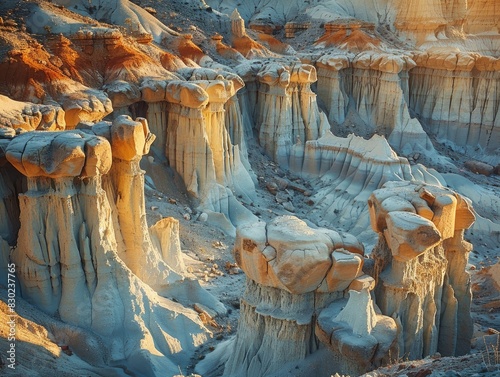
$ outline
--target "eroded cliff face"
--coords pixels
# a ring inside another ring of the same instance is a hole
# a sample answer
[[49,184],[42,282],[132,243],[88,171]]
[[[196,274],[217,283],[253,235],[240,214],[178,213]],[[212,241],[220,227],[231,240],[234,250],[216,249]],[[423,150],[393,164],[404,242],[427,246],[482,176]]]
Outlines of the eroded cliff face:
[[375,135],[368,140],[352,134],[345,138],[335,136],[331,132],[327,132],[323,137],[315,141],[306,142],[305,145],[294,145],[293,150],[294,157],[290,169],[297,174],[314,183],[317,191],[312,197],[314,204],[311,211],[318,219],[318,224],[322,226],[332,226],[338,229],[351,232],[365,242],[370,240],[373,236],[369,226],[368,216],[362,215],[367,213],[367,200],[373,191],[379,188],[388,181],[416,181],[442,185],[437,176],[420,164],[411,165],[407,159],[398,156],[382,136]]
[[288,167],[291,154],[292,146],[297,143],[303,143],[309,140],[315,140],[322,136],[329,127],[326,117],[320,113],[316,101],[316,94],[312,92],[310,85],[316,81],[316,69],[309,64],[294,63],[287,65],[271,62],[260,65],[242,65],[236,68],[238,72],[248,84],[247,90],[239,97],[243,111],[247,111],[252,115],[255,122],[255,128],[259,135],[259,142],[267,155],[284,167]]

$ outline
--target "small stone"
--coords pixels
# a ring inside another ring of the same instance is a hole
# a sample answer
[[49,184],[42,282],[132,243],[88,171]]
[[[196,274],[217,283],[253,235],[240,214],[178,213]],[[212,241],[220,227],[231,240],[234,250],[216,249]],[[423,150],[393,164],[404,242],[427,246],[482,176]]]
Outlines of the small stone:
[[183,216],[184,219],[188,221],[191,220],[191,215],[187,213],[184,213]]
[[199,221],[206,222],[208,219],[208,214],[203,212],[203,214],[202,212],[198,218]]
[[291,202],[285,202],[282,204],[284,209],[290,212],[294,212],[295,210],[295,208]]
[[168,200],[170,204],[177,204],[177,201],[175,199],[171,198],[168,199]]
[[268,182],[266,186],[267,189],[271,194],[276,195],[278,191],[278,186],[277,184],[273,182]]
[[277,178],[276,176],[275,181],[277,185],[280,190],[285,190],[288,186],[288,181],[285,179],[278,177]]
[[488,164],[478,161],[470,160],[472,161],[467,161],[464,165],[467,169],[474,173],[483,175],[488,176],[489,176],[494,173],[494,167]]
[[241,273],[243,271],[238,267],[233,267],[229,269],[228,273],[231,275],[236,275]]

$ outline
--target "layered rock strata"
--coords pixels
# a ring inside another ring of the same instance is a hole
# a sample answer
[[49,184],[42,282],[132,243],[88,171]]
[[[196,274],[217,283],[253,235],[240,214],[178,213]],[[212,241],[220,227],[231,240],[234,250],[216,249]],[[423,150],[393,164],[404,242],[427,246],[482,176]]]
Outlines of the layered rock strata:
[[436,39],[436,31],[442,26],[444,26],[448,23],[443,14],[442,2],[434,0],[413,0],[406,4],[401,4],[396,7],[397,14],[395,20],[394,25],[402,37],[410,38],[417,46],[430,39]]
[[[236,92],[233,82],[226,80],[198,80],[191,82],[170,82],[166,100],[169,101],[166,143],[166,155],[171,165],[182,177],[188,191],[197,202],[197,206],[205,211],[221,213],[234,225],[238,225],[249,215],[233,195],[237,195],[250,202],[255,195],[253,180],[241,161],[239,146],[231,144],[231,138],[225,120],[235,114],[224,111],[224,105]],[[237,131],[235,136],[240,138],[241,134]],[[230,119],[239,122],[241,119]],[[242,129],[236,124],[238,130]]]
[[[59,57],[51,54],[40,43],[30,39],[30,48],[20,49],[16,47],[20,42],[10,35],[6,42],[9,59],[0,63],[0,76],[2,80],[2,91],[11,98],[20,101],[26,101],[38,104],[54,103],[55,100],[62,107],[67,128],[73,128],[80,122],[92,122],[100,120],[112,111],[112,103],[103,91],[95,89],[95,83],[86,82],[78,72],[78,68],[85,72],[87,67],[85,59],[77,60],[74,56],[79,54],[71,48],[66,38],[60,43],[65,44]],[[68,60],[73,64],[69,67],[65,64]]]
[[376,301],[382,313],[395,319],[398,326],[398,338],[399,356],[419,359],[438,352],[444,355],[463,355],[469,351],[472,333],[470,277],[465,269],[472,246],[463,239],[464,230],[471,226],[475,218],[469,203],[461,196],[444,188],[407,182],[389,182],[370,196],[369,205],[372,228],[379,234],[379,241],[372,253],[375,263],[373,275],[377,283],[375,291]]
[[284,362],[301,360],[318,349],[319,343],[314,334],[314,318],[319,310],[335,299],[343,296],[342,291],[348,287],[351,281],[361,274],[363,262],[363,247],[354,237],[325,229],[311,229],[303,221],[291,216],[277,218],[268,224],[261,222],[238,228],[234,251],[236,260],[247,276],[246,290],[241,302],[240,321],[233,351],[226,365],[224,375],[231,376],[242,376],[265,375],[277,370]]
[[158,137],[153,145],[166,157],[171,167],[179,174],[197,206],[201,211],[220,213],[225,217],[225,228],[234,233],[234,225],[239,224],[249,214],[233,196],[237,195],[249,202],[254,198],[254,184],[248,159],[245,135],[245,126],[236,93],[245,84],[238,76],[229,72],[217,72],[210,69],[200,68],[196,69],[180,68],[176,80],[166,80],[148,77],[140,83],[140,101],[133,104],[132,108],[145,115],[152,130]]

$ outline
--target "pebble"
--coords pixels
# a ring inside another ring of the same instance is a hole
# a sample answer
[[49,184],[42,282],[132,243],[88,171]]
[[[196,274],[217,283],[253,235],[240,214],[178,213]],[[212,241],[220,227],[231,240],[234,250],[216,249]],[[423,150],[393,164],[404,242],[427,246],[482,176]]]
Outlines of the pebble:
[[294,212],[295,210],[295,208],[291,202],[285,202],[281,205],[285,208],[284,209],[290,212]]
[[277,184],[273,182],[270,182],[266,184],[266,187],[269,192],[274,195],[276,195],[278,191],[278,186]]
[[231,267],[228,272],[231,275],[236,275],[241,273],[243,271],[238,267]]

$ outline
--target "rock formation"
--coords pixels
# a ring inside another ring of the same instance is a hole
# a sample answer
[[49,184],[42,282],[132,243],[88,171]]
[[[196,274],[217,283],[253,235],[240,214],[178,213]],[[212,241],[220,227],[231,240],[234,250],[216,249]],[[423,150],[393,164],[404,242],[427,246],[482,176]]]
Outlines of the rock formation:
[[495,93],[497,87],[499,66],[498,59],[473,53],[462,52],[452,49],[436,49],[418,53],[414,57],[417,67],[410,71],[410,106],[427,127],[428,131],[442,139],[448,140],[460,146],[480,147],[492,154],[499,147],[500,139],[498,105],[498,99]]
[[343,296],[343,292],[356,277],[360,276],[363,263],[363,247],[353,236],[321,228],[313,230],[296,217],[284,216],[275,219],[268,224],[260,222],[238,228],[234,251],[236,260],[247,276],[246,290],[241,302],[240,322],[233,350],[225,368],[224,375],[231,376],[244,376],[265,375],[276,371],[283,363],[304,358],[317,350],[320,344],[314,333],[314,320],[318,312],[332,301]]
[[[102,123],[90,129],[58,132],[30,132],[15,137],[3,147],[8,163],[2,165],[2,174],[9,163],[27,179],[27,191],[19,194],[20,227],[18,236],[15,226],[2,232],[2,262],[5,255],[4,239],[17,238],[17,244],[11,253],[20,285],[20,295],[49,315],[57,315],[65,322],[93,331],[101,337],[110,353],[110,362],[125,360],[129,370],[154,375],[158,369],[172,375],[178,372],[177,364],[186,365],[190,352],[207,339],[208,333],[195,312],[158,295],[150,286],[161,292],[167,292],[172,284],[177,292],[183,280],[182,267],[179,263],[172,269],[164,262],[178,259],[178,255],[168,255],[169,250],[154,249],[145,223],[143,174],[138,165],[140,157],[147,152],[152,138],[145,120],[133,121],[126,116],[120,116],[112,124]],[[18,184],[14,179],[17,175],[2,175],[2,187],[10,188],[11,195],[4,198],[2,215],[12,216],[12,197]],[[190,286],[180,293],[185,299],[200,293],[196,285],[185,283]],[[159,357],[144,353],[140,346],[144,341],[154,345],[152,349]],[[205,295],[204,304],[212,305],[218,312],[224,310],[210,296]],[[159,247],[167,246],[167,242],[160,242]]]
[[[316,95],[310,90],[310,85],[316,81],[316,69],[311,65],[296,63],[285,65],[270,62],[258,68],[248,65],[238,67],[238,73],[242,74],[244,78],[252,83],[245,93],[250,98],[239,97],[242,104],[243,111],[247,110],[254,115],[256,127],[259,133],[259,142],[267,154],[282,166],[287,167],[289,163],[291,148],[295,143],[302,143],[308,140],[315,140],[324,134],[329,127],[326,119],[320,113],[316,103]],[[256,101],[252,111],[252,106],[254,97]],[[254,89],[254,81],[257,87]],[[255,74],[255,79],[251,78]]]
[[332,351],[335,365],[334,370],[351,375],[360,375],[381,365],[389,363],[392,353],[396,351],[397,326],[394,319],[381,314],[379,309],[373,302],[370,292],[374,287],[374,279],[367,275],[362,275],[352,281],[349,287],[349,298],[336,301],[331,304],[319,314],[316,326],[316,334],[319,340]]
[[408,106],[408,73],[415,66],[415,62],[408,56],[390,54],[372,51],[366,51],[353,56],[349,54],[329,53],[318,59],[316,63],[319,72],[318,89],[318,95],[327,106],[329,114],[329,119],[333,124],[340,125],[344,123],[349,107],[353,109],[360,118],[362,131],[365,135],[370,136],[375,133],[386,136],[392,147],[398,151],[433,150],[432,146],[430,141],[417,120],[410,117]]
[[500,9],[495,1],[491,0],[477,0],[470,2],[470,6],[468,7],[466,17],[464,17],[464,27],[465,31],[471,34],[498,34],[500,33],[498,21],[500,14]]
[[334,226],[342,230],[351,232],[366,242],[365,236],[372,238],[366,234],[369,223],[367,216],[360,215],[367,212],[366,202],[371,193],[388,181],[415,180],[441,185],[439,179],[421,165],[410,165],[407,159],[398,156],[383,137],[376,135],[367,140],[352,134],[345,138],[335,136],[328,131],[323,137],[315,141],[306,142],[305,145],[295,145],[292,150],[290,170],[309,180],[314,180],[317,192],[312,198],[315,204],[312,210],[322,226]]
[[[114,375],[174,375],[191,372],[195,349],[212,335],[200,319],[204,318],[223,335],[227,328],[217,327],[216,316],[227,314],[226,308],[189,276],[184,262],[179,231],[176,204],[189,196],[190,214],[180,221],[192,236],[186,244],[199,242],[193,228],[211,237],[217,227],[235,240],[234,256],[239,268],[229,261],[230,271],[244,270],[246,279],[237,334],[204,359],[215,360],[224,376],[274,376],[306,365],[305,375],[360,374],[399,358],[417,359],[433,354],[462,355],[468,352],[472,333],[470,280],[466,268],[471,245],[464,240],[465,231],[483,249],[497,250],[500,233],[496,184],[499,163],[499,8],[493,0],[412,0],[405,2],[374,0],[268,1],[200,0],[157,2],[146,10],[128,0],[114,0],[97,4],[84,0],[24,1],[10,0],[0,4],[0,218],[0,298],[5,302],[6,265],[15,262],[21,315],[20,336],[27,338],[25,326],[48,351],[39,352],[41,361],[58,354],[48,336],[76,347],[71,370]],[[255,190],[266,186],[269,171],[276,175],[275,198]],[[284,191],[300,180],[304,181],[304,197]],[[265,206],[272,200],[281,201],[286,194],[289,206]],[[236,308],[237,293],[217,288],[225,293]],[[286,209],[305,217],[275,216]],[[202,316],[187,308],[195,303]],[[59,358],[53,371],[64,369]],[[146,209],[146,199],[159,205]],[[470,202],[476,206],[477,224]],[[365,257],[364,248],[374,250]]]
[[0,95],[1,110],[0,117],[0,137],[5,138],[14,136],[18,132],[23,132],[35,130],[42,130],[49,131],[64,130],[66,126],[65,118],[65,114],[61,107],[52,105],[42,105],[30,103],[15,101],[6,96]]
[[407,182],[389,182],[370,196],[369,205],[372,228],[379,233],[379,242],[371,254],[375,261],[373,275],[377,283],[375,294],[377,303],[383,313],[395,319],[398,325],[398,336],[399,356],[416,359],[439,352],[443,355],[463,355],[469,351],[472,332],[472,321],[470,315],[471,292],[470,287],[470,278],[465,269],[472,246],[463,239],[464,230],[470,227],[475,218],[469,203],[461,196],[447,189]]
[[[449,190],[435,186],[405,182],[389,182],[370,196],[369,203],[372,228],[379,233],[379,242],[372,253],[373,262],[365,268],[373,277],[363,274],[363,247],[354,237],[322,228],[312,229],[295,217],[285,216],[266,223],[260,222],[238,228],[234,251],[236,260],[247,276],[246,290],[241,302],[241,314],[237,335],[223,375],[271,375],[281,364],[307,357],[317,351],[321,342],[332,352],[331,371],[358,375],[390,361],[394,357],[420,358],[439,352],[445,355],[461,355],[468,352],[472,335],[470,278],[465,269],[471,246],[463,240],[464,229],[470,227],[475,218],[470,206],[464,198]],[[369,293],[375,288],[373,296]]]
[[[30,40],[31,48],[22,49],[16,48],[20,42],[10,33],[6,45],[9,50],[9,60],[0,63],[0,76],[2,80],[2,91],[12,99],[40,104],[56,101],[64,111],[66,127],[73,128],[80,122],[92,122],[100,120],[112,111],[111,100],[101,91],[85,85],[82,78],[79,74],[74,76],[65,66],[62,59],[58,58],[47,51],[45,47],[34,40]],[[84,71],[84,66],[76,66]],[[67,56],[69,60],[75,57]],[[70,51],[66,51],[70,56]]]
[[[182,177],[188,191],[197,200],[197,207],[205,211],[223,213],[234,226],[245,220],[250,215],[234,197],[233,193],[240,196],[250,201],[254,194],[252,178],[242,163],[239,146],[232,144],[229,130],[233,129],[233,136],[241,140],[242,125],[239,119],[226,119],[235,113],[230,110],[224,113],[224,104],[237,93],[233,81],[225,80],[198,80],[191,82],[172,82],[168,84],[167,97],[169,104],[166,134],[166,155],[171,165]],[[232,120],[234,128],[230,124],[226,125],[226,120]],[[235,106],[232,100],[230,105]]]

